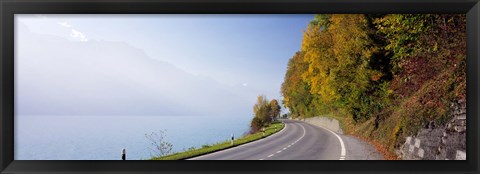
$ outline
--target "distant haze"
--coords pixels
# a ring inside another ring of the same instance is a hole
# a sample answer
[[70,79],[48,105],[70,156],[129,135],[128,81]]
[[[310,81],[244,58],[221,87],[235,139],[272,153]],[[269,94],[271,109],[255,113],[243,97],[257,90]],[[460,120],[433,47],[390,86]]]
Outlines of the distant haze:
[[[147,43],[140,40],[129,42],[128,35],[137,35],[141,30],[133,30],[124,34],[126,40],[114,30],[104,36],[100,35],[102,27],[87,22],[88,18],[70,17],[60,17],[53,15],[16,15],[15,48],[15,98],[16,114],[25,115],[232,115],[252,115],[252,107],[257,95],[262,94],[281,100],[279,92],[287,62],[297,48],[272,42],[268,44],[277,44],[282,57],[261,57],[265,55],[258,47],[239,47],[250,54],[238,63],[239,67],[232,67],[228,62],[239,61],[235,54],[228,55],[218,44],[215,49],[207,50],[213,54],[195,54],[195,45],[204,52],[204,46],[210,44],[207,38],[201,46],[190,34],[195,34],[197,30],[192,28],[185,32],[186,41],[191,37],[192,42],[185,42],[177,46],[166,37],[159,41],[158,48],[141,45]],[[295,29],[296,35],[283,35],[280,37],[293,37],[285,40],[295,40],[295,45],[300,45],[302,28],[312,16],[301,16],[301,18],[289,18],[285,20],[296,20],[298,24]],[[159,56],[164,48],[169,47],[182,57],[190,57],[191,62],[167,58],[170,53],[165,52],[165,56]],[[255,40],[237,41],[233,38],[231,44],[246,44],[250,42],[255,46]],[[196,57],[210,57],[220,54],[226,60],[205,59]],[[248,63],[267,65],[272,67],[256,68]],[[146,31],[142,34],[155,37],[154,31]],[[130,28],[128,20],[124,24],[125,28]],[[179,50],[178,47],[187,47],[191,49]],[[271,30],[260,26],[259,30]],[[111,39],[116,33],[119,39]],[[250,34],[236,31],[240,35]],[[161,26],[156,26],[161,34]],[[155,26],[145,25],[147,29]],[[220,23],[216,28],[223,28]],[[194,64],[200,60],[204,63]],[[230,44],[227,49],[232,51]],[[109,22],[108,17],[104,21]]]

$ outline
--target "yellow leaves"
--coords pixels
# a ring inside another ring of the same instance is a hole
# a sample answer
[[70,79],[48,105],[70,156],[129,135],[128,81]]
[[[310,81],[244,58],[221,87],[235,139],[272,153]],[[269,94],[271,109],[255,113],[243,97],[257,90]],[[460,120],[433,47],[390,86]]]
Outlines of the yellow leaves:
[[367,26],[367,21],[363,15],[358,15],[344,14],[342,15],[332,15],[332,24],[330,29],[335,32],[332,32],[332,38],[335,42],[333,48],[336,58],[343,63],[346,64],[354,63],[354,59],[357,59],[362,56],[368,57],[371,54],[369,49],[366,48],[365,44],[368,39],[366,30]]
[[304,72],[308,71],[307,68],[307,64],[304,60],[303,56],[304,56],[303,52],[297,52],[289,61],[284,83],[283,83],[281,88],[283,97],[284,97],[283,102],[285,106],[289,108],[292,113],[299,114],[294,112],[302,112],[308,109],[302,106],[306,104],[311,97],[309,86],[303,79]]
[[266,96],[262,95],[259,95],[257,98],[257,103],[254,105],[253,110],[256,116],[257,116],[262,112],[262,108],[264,108],[267,104],[268,106],[268,102]]
[[[307,70],[301,75],[302,79],[310,85],[310,92],[313,94],[318,94],[323,102],[334,102],[342,96],[339,92],[342,88],[353,88],[357,87],[361,89],[365,86],[369,79],[369,75],[370,71],[366,68],[368,62],[367,60],[371,55],[373,51],[365,46],[369,41],[367,33],[368,24],[364,15],[340,14],[330,15],[330,24],[328,30],[320,30],[320,26],[310,25],[304,33],[304,37],[302,43],[302,52],[304,52],[304,61],[309,64]],[[381,78],[381,74],[372,77],[377,80]]]
[[319,26],[309,26],[305,32],[304,30],[304,34],[302,42],[302,46],[301,50],[304,52],[311,49],[313,47],[315,47],[315,43],[318,43],[319,41],[318,35],[321,33],[320,28]]

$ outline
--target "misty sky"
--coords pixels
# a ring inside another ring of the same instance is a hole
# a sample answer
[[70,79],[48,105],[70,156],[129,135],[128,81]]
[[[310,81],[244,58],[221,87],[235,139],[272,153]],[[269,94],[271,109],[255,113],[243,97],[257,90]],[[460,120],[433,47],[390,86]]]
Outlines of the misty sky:
[[281,100],[280,87],[284,77],[288,60],[300,49],[303,31],[314,15],[22,15],[16,14],[15,19],[15,98],[16,114],[33,115],[250,115],[258,94]]

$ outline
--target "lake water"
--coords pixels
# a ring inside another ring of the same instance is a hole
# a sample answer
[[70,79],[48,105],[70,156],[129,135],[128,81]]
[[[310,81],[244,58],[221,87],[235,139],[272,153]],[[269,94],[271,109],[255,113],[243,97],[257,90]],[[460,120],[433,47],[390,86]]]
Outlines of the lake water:
[[152,132],[162,130],[166,130],[166,140],[173,145],[173,151],[181,151],[190,147],[200,147],[204,144],[210,144],[229,139],[233,132],[236,137],[243,134],[248,131],[249,125],[250,117],[246,116],[37,116],[29,116],[24,115],[15,117],[15,150],[14,154],[15,160],[121,160],[121,149],[126,147],[127,155],[127,160],[149,159],[151,151],[149,149],[150,143],[144,135]]

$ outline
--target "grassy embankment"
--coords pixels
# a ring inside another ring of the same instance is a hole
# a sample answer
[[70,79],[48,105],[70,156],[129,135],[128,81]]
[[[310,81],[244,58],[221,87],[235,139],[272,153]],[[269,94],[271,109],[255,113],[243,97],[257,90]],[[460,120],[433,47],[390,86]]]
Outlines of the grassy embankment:
[[283,129],[285,124],[281,122],[276,122],[269,125],[265,130],[265,135],[261,132],[253,134],[246,135],[235,140],[232,146],[230,140],[225,141],[210,145],[203,145],[201,148],[188,150],[187,151],[179,152],[164,156],[151,158],[150,160],[180,160],[194,157],[226,149],[230,148],[250,142],[258,140],[269,136]]

